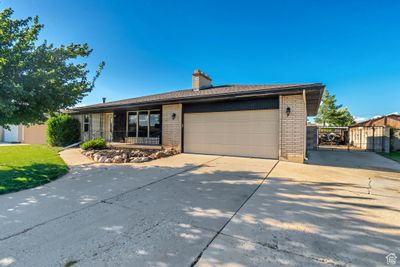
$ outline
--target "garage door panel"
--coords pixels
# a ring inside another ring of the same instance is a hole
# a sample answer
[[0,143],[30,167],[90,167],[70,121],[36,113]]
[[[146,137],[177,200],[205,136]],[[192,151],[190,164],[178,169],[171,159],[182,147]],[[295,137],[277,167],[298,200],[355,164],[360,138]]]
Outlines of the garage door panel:
[[278,121],[279,119],[278,110],[254,110],[250,111],[215,112],[209,113],[185,113],[184,128],[184,151],[191,153],[218,154],[222,155],[243,156],[270,158],[277,158],[278,154],[278,136],[279,126]]
[[274,140],[276,135],[270,134],[253,134],[250,136],[246,134],[241,134],[229,135],[221,136],[217,134],[208,134],[206,137],[202,135],[198,135],[188,136],[185,142],[192,144],[216,144],[233,145],[238,144],[242,145],[259,146],[275,146],[275,144],[271,145],[271,139]]

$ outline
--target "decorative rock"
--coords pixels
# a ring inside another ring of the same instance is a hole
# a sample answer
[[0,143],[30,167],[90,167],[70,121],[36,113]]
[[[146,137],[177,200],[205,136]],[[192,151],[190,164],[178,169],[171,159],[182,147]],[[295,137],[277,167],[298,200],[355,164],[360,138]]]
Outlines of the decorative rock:
[[116,155],[118,156],[113,157],[112,162],[115,163],[121,163],[125,160],[121,157],[123,156]]
[[95,153],[93,156],[93,160],[95,161],[99,161],[99,160],[101,156],[99,153]]
[[81,152],[81,153],[97,162],[104,163],[121,163],[132,162],[139,163],[157,159],[170,156],[175,155],[179,153],[178,151],[172,148],[163,150],[149,149],[145,149],[141,150],[137,149],[133,150],[134,149],[114,149],[109,149],[84,151]]
[[107,157],[105,156],[101,156],[98,160],[98,162],[103,163],[107,160]]
[[149,157],[141,157],[141,162],[146,162],[150,160]]
[[135,157],[131,160],[129,161],[132,163],[139,163],[140,162],[140,158],[139,157]]
[[163,151],[158,151],[157,153],[156,151],[156,156],[157,158],[166,157],[167,156],[165,152]]

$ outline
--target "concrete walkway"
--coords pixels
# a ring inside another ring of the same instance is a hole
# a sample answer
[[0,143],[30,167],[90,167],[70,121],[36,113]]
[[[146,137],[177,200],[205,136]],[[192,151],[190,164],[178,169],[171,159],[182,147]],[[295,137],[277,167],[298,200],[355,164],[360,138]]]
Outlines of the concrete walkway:
[[[0,266],[62,266],[69,262],[76,262],[76,266],[300,266],[370,266],[385,265],[388,252],[400,253],[400,197],[400,176],[397,163],[382,158],[385,170],[371,170],[371,160],[377,160],[377,155],[370,153],[360,155],[342,152],[321,152],[311,155],[309,164],[297,164],[270,160],[183,154],[141,164],[124,164],[120,165],[100,164],[73,165],[69,174],[49,184],[33,189],[0,196]],[[357,161],[357,168],[333,166],[332,155],[322,153],[335,153],[344,163],[362,157],[364,161]]]
[[79,148],[70,148],[72,149],[67,149],[60,152],[60,155],[64,161],[69,167],[80,166],[90,164],[96,163],[94,161],[87,157],[83,155],[82,155],[81,151],[83,151]]

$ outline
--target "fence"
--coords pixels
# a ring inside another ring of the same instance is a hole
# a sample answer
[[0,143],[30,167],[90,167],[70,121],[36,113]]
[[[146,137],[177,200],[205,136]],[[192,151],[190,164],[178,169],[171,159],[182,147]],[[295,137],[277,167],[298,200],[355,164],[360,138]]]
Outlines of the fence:
[[307,126],[307,149],[328,150],[345,150],[364,151],[385,152],[389,152],[391,142],[390,139],[390,131],[388,127],[379,126],[363,127],[333,127]]

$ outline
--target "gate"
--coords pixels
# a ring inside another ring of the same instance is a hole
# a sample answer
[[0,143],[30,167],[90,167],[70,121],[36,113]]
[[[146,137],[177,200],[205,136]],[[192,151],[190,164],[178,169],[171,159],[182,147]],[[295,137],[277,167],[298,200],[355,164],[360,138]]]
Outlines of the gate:
[[374,126],[352,127],[321,127],[323,126],[319,127],[318,126],[317,137],[318,135],[316,148],[319,150],[327,150],[360,151],[364,151],[383,152],[385,144],[386,131],[385,127],[381,126]]

